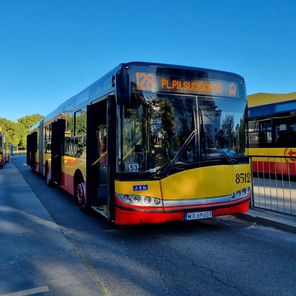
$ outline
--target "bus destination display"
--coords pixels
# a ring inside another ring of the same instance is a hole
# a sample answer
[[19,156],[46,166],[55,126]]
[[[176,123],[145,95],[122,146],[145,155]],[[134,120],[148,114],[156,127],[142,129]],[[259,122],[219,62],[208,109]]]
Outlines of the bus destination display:
[[187,93],[192,94],[208,94],[221,96],[225,96],[238,97],[238,87],[237,83],[233,82],[218,80],[201,80],[193,79],[193,80],[178,78],[180,79],[175,78],[160,76],[156,75],[152,73],[142,72],[135,72],[135,86],[132,90],[143,91],[150,91]]

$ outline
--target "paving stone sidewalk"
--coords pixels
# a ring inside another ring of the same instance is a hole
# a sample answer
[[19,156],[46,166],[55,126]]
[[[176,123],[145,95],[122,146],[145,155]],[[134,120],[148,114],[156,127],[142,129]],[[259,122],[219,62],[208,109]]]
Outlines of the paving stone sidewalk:
[[19,172],[12,163],[8,163],[5,167],[0,170],[0,296],[29,295],[72,295],[103,295],[95,278],[95,275],[87,269],[87,266],[80,257],[79,253],[64,236],[57,225],[52,219],[46,210]]

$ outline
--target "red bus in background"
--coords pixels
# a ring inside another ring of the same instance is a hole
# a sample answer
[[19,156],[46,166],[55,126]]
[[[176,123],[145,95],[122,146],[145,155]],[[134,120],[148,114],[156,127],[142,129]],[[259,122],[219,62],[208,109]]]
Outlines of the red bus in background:
[[285,94],[278,94],[260,93],[248,96],[248,140],[249,144],[248,153],[253,159],[252,164],[254,173],[292,176],[296,177],[296,92]]

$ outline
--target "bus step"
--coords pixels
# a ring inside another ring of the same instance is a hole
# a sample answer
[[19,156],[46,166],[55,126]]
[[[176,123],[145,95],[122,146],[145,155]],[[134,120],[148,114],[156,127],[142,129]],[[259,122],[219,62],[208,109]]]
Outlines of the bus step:
[[98,206],[91,206],[91,207],[94,211],[107,218],[108,218],[108,216],[107,205],[102,205]]

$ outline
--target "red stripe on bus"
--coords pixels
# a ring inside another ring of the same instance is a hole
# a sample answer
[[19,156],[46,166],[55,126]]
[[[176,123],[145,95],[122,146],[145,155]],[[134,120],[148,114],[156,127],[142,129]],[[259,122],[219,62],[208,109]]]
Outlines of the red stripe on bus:
[[283,174],[284,175],[288,175],[295,176],[296,174],[296,163],[294,162],[285,162],[265,161],[257,161],[253,160],[252,165],[253,172],[258,173],[263,173],[267,175],[271,174],[275,174],[279,175]]

